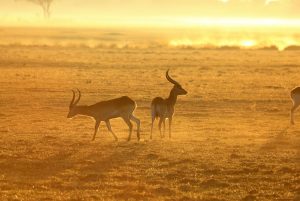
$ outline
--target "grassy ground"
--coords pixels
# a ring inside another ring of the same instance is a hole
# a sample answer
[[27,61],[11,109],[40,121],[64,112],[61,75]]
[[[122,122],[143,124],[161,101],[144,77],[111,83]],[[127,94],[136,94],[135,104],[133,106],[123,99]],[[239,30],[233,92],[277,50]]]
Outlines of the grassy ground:
[[[300,200],[300,127],[297,121],[295,126],[289,126],[289,112],[291,105],[289,90],[300,84],[300,63],[299,52],[255,51],[215,51],[160,49],[104,49],[9,46],[2,46],[0,52],[0,200],[198,200],[202,201],[267,200]],[[94,123],[90,118],[78,117],[70,120],[66,118],[69,103],[72,97],[71,89],[76,87],[82,91],[81,104],[92,104],[98,101],[128,95],[137,102],[138,107],[135,113],[142,121],[141,141],[138,143],[134,134],[131,142],[126,142],[128,131],[125,123],[118,119],[112,121],[112,127],[119,138],[119,142],[115,142],[103,124],[94,142],[91,141]],[[164,73],[169,67],[171,75],[189,92],[187,96],[179,97],[173,127],[173,139],[160,139],[156,126],[153,140],[149,140],[150,124],[150,103],[152,98],[158,96],[167,97],[172,86],[164,77]],[[300,111],[295,117],[300,124]]]

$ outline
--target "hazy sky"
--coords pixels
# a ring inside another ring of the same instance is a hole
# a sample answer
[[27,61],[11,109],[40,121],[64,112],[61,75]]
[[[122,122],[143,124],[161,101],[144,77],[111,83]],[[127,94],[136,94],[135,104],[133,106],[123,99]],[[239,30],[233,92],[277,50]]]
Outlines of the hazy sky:
[[40,7],[32,3],[25,0],[0,0],[0,25],[5,26],[9,25],[14,26],[14,25],[33,26],[47,24],[62,26],[65,25],[84,25],[88,26],[99,25],[119,24],[124,25],[128,24],[132,25],[136,24],[141,25],[165,24],[177,22],[185,23],[184,19],[188,19],[192,22],[203,19],[228,19],[235,20],[248,19],[248,21],[252,19],[286,19],[300,20],[300,0],[54,0],[51,9],[51,19],[46,22],[43,18],[43,13]]

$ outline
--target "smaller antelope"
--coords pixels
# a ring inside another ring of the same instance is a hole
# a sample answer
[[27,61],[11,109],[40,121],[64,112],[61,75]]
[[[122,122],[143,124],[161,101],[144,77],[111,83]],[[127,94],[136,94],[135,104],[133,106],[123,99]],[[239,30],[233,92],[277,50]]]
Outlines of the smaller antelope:
[[169,121],[169,138],[171,138],[171,127],[175,104],[177,100],[177,96],[180,95],[186,95],[188,91],[184,90],[180,84],[169,76],[169,70],[167,70],[166,73],[166,79],[174,85],[172,89],[168,98],[164,99],[160,97],[157,97],[152,100],[151,107],[151,113],[152,119],[151,130],[150,139],[152,139],[152,133],[154,120],[159,117],[159,126],[160,136],[163,137],[161,130],[161,125],[163,122],[164,126],[164,133],[165,131],[165,120],[168,119]]
[[74,103],[75,97],[75,91],[72,89],[73,97],[70,104],[69,108],[69,112],[66,118],[71,118],[77,115],[89,116],[95,119],[96,123],[95,125],[95,129],[92,141],[94,141],[97,132],[101,121],[105,121],[107,127],[114,137],[117,142],[118,139],[114,132],[112,131],[110,123],[110,119],[121,117],[129,127],[129,131],[128,142],[131,138],[132,128],[133,126],[130,120],[134,121],[137,125],[137,135],[138,141],[140,138],[140,121],[138,118],[134,117],[133,113],[136,107],[136,102],[126,96],[110,100],[98,102],[98,103],[88,106],[80,105],[82,106],[76,106],[81,97],[81,93],[77,88],[79,95],[78,99]]
[[291,97],[293,104],[292,108],[291,109],[291,124],[295,124],[294,119],[294,113],[296,110],[300,105],[300,87],[298,87],[294,88],[291,92]]

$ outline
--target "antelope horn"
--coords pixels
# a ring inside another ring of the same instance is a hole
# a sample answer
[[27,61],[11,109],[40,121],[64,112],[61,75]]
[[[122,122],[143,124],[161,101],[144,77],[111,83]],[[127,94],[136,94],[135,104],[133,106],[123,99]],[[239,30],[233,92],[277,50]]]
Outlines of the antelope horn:
[[76,105],[79,101],[81,97],[81,93],[79,89],[77,87],[78,94],[79,92],[79,97],[78,98],[75,102],[74,105]]
[[180,84],[169,76],[169,68],[166,72],[166,76],[167,80],[175,85],[180,85]]
[[73,105],[75,98],[75,94],[74,90],[72,90],[73,94],[73,97],[70,103],[70,107],[69,105],[70,109]]

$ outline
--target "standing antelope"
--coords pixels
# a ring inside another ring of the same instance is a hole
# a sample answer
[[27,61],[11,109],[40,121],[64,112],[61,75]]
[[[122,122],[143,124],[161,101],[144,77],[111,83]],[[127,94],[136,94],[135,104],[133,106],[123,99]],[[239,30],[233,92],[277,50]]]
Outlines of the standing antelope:
[[296,109],[300,106],[300,87],[298,87],[294,88],[291,92],[291,97],[293,104],[292,108],[291,109],[291,124],[294,124],[294,113]]
[[70,104],[69,108],[69,112],[67,118],[71,118],[77,115],[83,115],[93,117],[96,121],[94,134],[92,140],[94,141],[97,132],[101,121],[105,121],[107,127],[114,137],[117,142],[118,139],[114,132],[112,131],[110,123],[110,119],[121,117],[129,127],[129,131],[128,142],[131,138],[132,128],[133,126],[130,120],[134,121],[137,125],[137,135],[138,141],[140,138],[140,121],[138,118],[134,117],[133,113],[136,107],[136,103],[133,100],[126,96],[110,100],[98,102],[98,103],[88,106],[76,106],[81,97],[81,93],[77,88],[79,95],[78,99],[74,103],[75,97],[75,93],[72,89],[73,97]]
[[169,76],[169,70],[167,70],[166,73],[166,79],[174,85],[170,92],[170,94],[168,98],[164,99],[160,97],[157,97],[152,100],[151,107],[151,113],[152,119],[151,130],[150,139],[152,139],[153,124],[155,119],[159,117],[159,126],[160,136],[163,137],[161,130],[161,125],[163,122],[164,126],[164,133],[165,131],[165,121],[168,117],[169,123],[169,138],[171,138],[171,129],[172,119],[174,112],[174,107],[177,100],[177,96],[180,95],[186,95],[188,91],[184,90],[180,84]]

